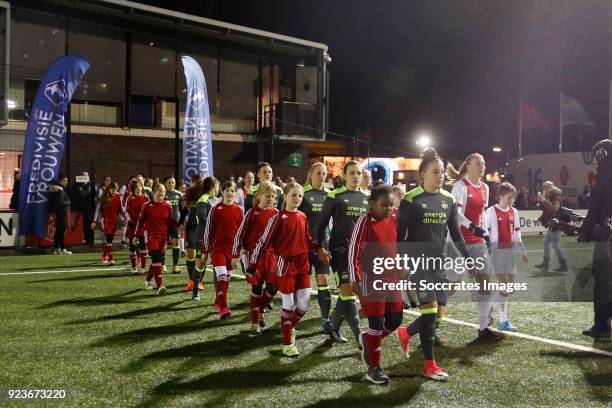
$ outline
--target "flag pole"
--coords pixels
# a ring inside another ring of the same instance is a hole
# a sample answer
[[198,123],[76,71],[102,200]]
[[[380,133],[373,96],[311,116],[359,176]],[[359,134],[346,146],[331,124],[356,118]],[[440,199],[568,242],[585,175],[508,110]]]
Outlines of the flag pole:
[[612,139],[612,80],[610,80],[609,83],[609,119],[608,139]]
[[560,91],[559,98],[559,148],[559,153],[563,153],[563,128],[562,111],[563,113],[562,104],[562,94]]
[[519,122],[518,143],[518,158],[522,160],[522,102],[520,98],[519,99]]

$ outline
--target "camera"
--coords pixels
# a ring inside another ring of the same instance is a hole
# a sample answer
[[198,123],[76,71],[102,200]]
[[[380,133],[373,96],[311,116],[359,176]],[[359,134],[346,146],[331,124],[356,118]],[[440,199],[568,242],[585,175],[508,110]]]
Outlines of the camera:
[[551,231],[556,231],[560,230],[565,234],[569,236],[573,236],[578,235],[582,224],[586,217],[579,214],[566,207],[560,207],[555,216],[551,221],[550,226]]

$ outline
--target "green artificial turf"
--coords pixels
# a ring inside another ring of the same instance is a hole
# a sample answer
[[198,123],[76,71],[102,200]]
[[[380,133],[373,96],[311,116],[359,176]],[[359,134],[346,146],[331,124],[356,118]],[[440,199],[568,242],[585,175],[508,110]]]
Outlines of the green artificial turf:
[[[249,337],[249,287],[243,279],[234,279],[229,289],[233,315],[223,322],[214,314],[212,276],[208,269],[201,303],[192,302],[189,294],[181,291],[187,275],[164,275],[170,292],[162,298],[144,289],[143,277],[129,274],[126,251],[117,251],[119,264],[113,268],[101,266],[99,254],[0,256],[0,389],[65,389],[68,397],[61,401],[12,401],[0,396],[0,406],[141,407],[189,407],[212,406],[265,407],[522,406],[609,406],[612,402],[612,358],[514,337],[495,344],[475,342],[476,329],[444,322],[439,332],[444,345],[435,349],[438,362],[451,376],[446,384],[424,380],[420,375],[422,356],[416,338],[410,360],[401,356],[395,336],[385,339],[383,348],[383,366],[392,379],[388,386],[374,386],[364,381],[365,367],[352,340],[347,344],[333,344],[319,332],[319,309],[314,295],[311,309],[298,327],[297,345],[302,355],[291,360],[280,353],[279,304],[267,317],[269,328],[259,337]],[[508,316],[523,333],[611,351],[611,343],[590,341],[579,333],[592,322],[592,305],[588,301],[590,247],[564,239],[573,271],[563,274],[540,274],[532,265],[541,259],[541,238],[527,239],[531,265],[521,268],[519,275],[543,289],[548,301],[511,302]],[[450,300],[449,318],[475,323],[477,316],[475,304]],[[36,271],[55,271],[50,274],[31,274]],[[405,314],[405,322],[415,318]]]

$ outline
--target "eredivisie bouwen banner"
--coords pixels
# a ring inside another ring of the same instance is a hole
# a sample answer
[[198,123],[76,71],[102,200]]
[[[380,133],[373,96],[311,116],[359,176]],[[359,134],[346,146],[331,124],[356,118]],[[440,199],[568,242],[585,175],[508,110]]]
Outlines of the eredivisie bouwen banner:
[[47,192],[49,185],[56,181],[66,141],[66,133],[65,114],[73,94],[83,76],[91,66],[89,62],[82,57],[71,55],[66,55],[55,60],[51,63],[40,84],[31,110],[26,131],[21,169],[19,220],[19,235],[34,234],[42,238],[46,235],[49,210]]
[[183,142],[183,180],[189,184],[191,177],[198,174],[204,177],[213,176],[213,162],[212,139],[210,117],[206,83],[202,69],[196,60],[188,56],[181,57],[184,68],[188,93],[187,98],[185,114]]

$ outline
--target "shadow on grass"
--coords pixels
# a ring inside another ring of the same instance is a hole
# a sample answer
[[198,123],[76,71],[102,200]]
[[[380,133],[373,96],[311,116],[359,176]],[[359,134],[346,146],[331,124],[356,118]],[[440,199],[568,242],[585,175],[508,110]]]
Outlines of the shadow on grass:
[[[607,404],[612,403],[612,358],[587,352],[554,351],[552,352],[541,352],[540,355],[545,356],[562,358],[568,360],[573,360],[580,369],[586,382],[589,386],[593,397],[599,402]],[[594,346],[598,347],[601,343],[595,343]]]
[[[132,274],[125,272],[115,270],[111,270],[112,274],[106,274],[102,271],[100,274],[73,276],[60,278],[44,279],[30,281],[27,283],[37,283],[60,282],[74,282],[94,280],[101,279],[110,279],[125,278],[132,275]],[[88,271],[83,273],[89,273]]]

